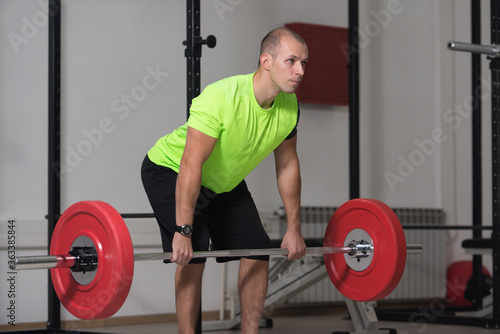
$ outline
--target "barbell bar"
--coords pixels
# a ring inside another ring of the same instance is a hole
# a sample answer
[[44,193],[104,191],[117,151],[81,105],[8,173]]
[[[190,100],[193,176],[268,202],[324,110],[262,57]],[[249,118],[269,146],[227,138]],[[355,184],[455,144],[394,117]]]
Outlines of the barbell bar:
[[[109,204],[99,201],[83,201],[74,204],[64,211],[55,227],[51,240],[50,255],[42,256],[19,257],[15,260],[18,270],[33,269],[50,269],[54,288],[63,306],[73,315],[82,319],[100,319],[109,317],[118,311],[125,301],[131,286],[135,261],[170,260],[173,253],[155,253],[133,254],[133,246],[128,229],[120,214]],[[353,199],[340,206],[328,222],[323,241],[323,247],[311,247],[306,249],[306,255],[323,255],[325,267],[332,282],[340,293],[347,298],[357,301],[369,301],[380,300],[392,292],[397,285],[403,273],[407,254],[417,254],[422,252],[422,245],[418,244],[407,245],[402,227],[395,213],[385,203],[372,199]],[[288,255],[288,250],[283,248],[259,249],[221,250],[194,252],[194,258],[223,257],[242,257],[266,255]]]
[[[47,255],[45,256],[25,256],[15,258],[14,270],[33,270],[59,268],[73,268],[79,257],[70,255]],[[267,249],[245,249],[223,250],[197,251],[193,252],[193,258],[209,258],[238,257],[261,256],[269,255],[270,256],[287,256],[289,252],[287,248],[271,248]],[[314,256],[327,254],[346,253],[356,257],[360,257],[359,253],[368,253],[374,251],[374,246],[358,243],[350,246],[334,247],[306,247],[306,256]],[[172,252],[159,252],[157,253],[146,253],[134,254],[134,261],[143,261],[172,260]],[[420,254],[423,250],[422,244],[407,244],[407,254]]]

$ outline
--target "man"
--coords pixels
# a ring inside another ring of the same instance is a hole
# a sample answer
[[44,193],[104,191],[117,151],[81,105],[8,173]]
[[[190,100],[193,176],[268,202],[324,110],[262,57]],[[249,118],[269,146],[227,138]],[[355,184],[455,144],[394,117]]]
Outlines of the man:
[[[278,189],[287,214],[287,231],[280,246],[289,250],[287,258],[292,261],[305,255],[305,244],[301,233],[299,212],[301,183],[299,163],[296,150],[297,135],[296,130],[299,114],[295,91],[301,81],[308,58],[308,48],[301,36],[286,28],[279,28],[270,32],[262,41],[258,68],[255,73],[227,78],[210,85],[193,101],[188,122],[170,134],[160,139],[150,151],[144,161],[141,172],[144,186],[160,227],[164,251],[172,253],[172,262],[177,263],[175,283],[176,309],[180,333],[194,333],[199,307],[202,277],[205,259],[192,259],[193,249],[197,251],[208,249],[210,239],[214,249],[270,248],[270,240],[263,228],[255,205],[243,179],[270,153],[274,151]],[[241,333],[257,333],[267,290],[269,256],[241,258],[238,282],[241,308]],[[219,262],[231,260],[223,257]]]

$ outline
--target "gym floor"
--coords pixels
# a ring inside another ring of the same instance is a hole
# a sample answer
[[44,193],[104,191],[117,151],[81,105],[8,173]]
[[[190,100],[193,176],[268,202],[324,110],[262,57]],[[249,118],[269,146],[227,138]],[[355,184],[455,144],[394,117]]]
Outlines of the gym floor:
[[[273,317],[273,327],[260,329],[259,333],[301,334],[305,333],[310,334],[329,334],[336,331],[343,332],[353,332],[355,331],[351,320],[347,316],[347,312],[329,315],[285,316]],[[434,324],[420,323],[399,322],[379,321],[374,328],[387,328],[396,329],[398,334],[440,334],[444,333],[465,334],[487,334],[491,333],[500,334],[500,330],[488,329],[477,327]],[[99,328],[95,328],[85,331],[92,332],[134,334],[138,333],[145,334],[154,334],[177,333],[177,325],[174,323],[158,323],[145,325]],[[224,330],[220,331],[211,331],[205,333],[220,334],[239,334],[240,330]]]

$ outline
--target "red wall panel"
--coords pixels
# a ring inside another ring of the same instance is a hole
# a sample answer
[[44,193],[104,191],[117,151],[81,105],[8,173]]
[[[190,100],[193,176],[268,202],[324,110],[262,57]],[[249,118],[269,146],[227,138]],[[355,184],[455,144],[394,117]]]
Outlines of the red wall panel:
[[309,51],[309,62],[306,67],[305,73],[303,79],[296,92],[299,102],[306,103],[313,103],[335,105],[348,105],[348,29],[321,25],[302,23],[291,23],[284,25],[301,35],[305,40],[308,45]]

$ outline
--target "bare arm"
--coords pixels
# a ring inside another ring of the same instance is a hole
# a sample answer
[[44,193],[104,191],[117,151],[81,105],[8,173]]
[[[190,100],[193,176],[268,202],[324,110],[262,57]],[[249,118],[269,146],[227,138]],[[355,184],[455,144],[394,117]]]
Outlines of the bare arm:
[[300,211],[301,184],[300,169],[296,148],[297,135],[292,138],[284,141],[274,150],[276,169],[278,189],[284,205],[287,216],[287,230],[282,242],[281,247],[289,249],[288,259],[291,260],[299,259],[305,255],[305,243],[301,232]]
[[[180,166],[176,187],[176,224],[181,225],[188,224],[192,226],[196,202],[201,189],[202,169],[202,165],[208,158],[212,152],[217,139],[209,136],[193,128],[188,127],[185,147]],[[172,258],[172,262],[182,265],[187,264],[191,259],[193,255],[193,251],[191,241],[191,237],[187,237],[175,232],[172,245],[173,251]]]

